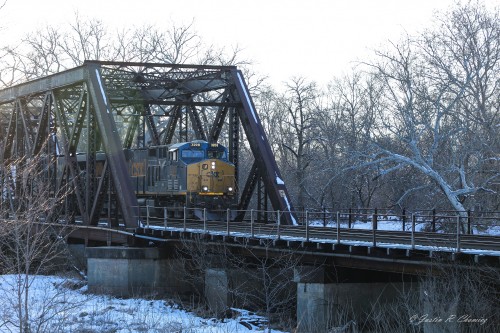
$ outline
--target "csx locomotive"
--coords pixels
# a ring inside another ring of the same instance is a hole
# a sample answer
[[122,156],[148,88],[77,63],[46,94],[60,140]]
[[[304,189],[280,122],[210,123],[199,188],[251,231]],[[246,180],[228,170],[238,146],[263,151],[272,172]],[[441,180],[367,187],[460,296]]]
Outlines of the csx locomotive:
[[[163,216],[165,207],[167,207],[167,215],[181,217],[184,205],[189,208],[188,213],[203,219],[203,207],[207,218],[221,218],[227,208],[234,208],[237,203],[235,172],[235,166],[228,161],[228,149],[220,144],[197,140],[190,142],[177,143],[168,145],[152,146],[142,149],[128,149],[124,151],[133,187],[136,193],[142,216],[146,213],[145,207],[148,206],[147,213],[151,216]],[[104,154],[97,154],[96,159],[96,170],[102,169],[99,164],[104,163]],[[83,156],[79,158],[79,163],[84,163]]]

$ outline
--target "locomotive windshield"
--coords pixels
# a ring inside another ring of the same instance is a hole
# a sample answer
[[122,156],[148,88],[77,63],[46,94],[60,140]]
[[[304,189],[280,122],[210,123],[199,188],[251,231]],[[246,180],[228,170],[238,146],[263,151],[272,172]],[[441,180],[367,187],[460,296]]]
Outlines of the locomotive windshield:
[[224,150],[210,150],[207,152],[208,158],[215,159],[219,159],[226,160],[227,158],[226,151]]
[[[227,149],[223,146],[216,143],[209,143],[205,141],[195,140],[196,141],[176,144],[170,146],[169,151],[171,153],[178,150],[178,158],[187,164],[196,163],[206,159],[216,159],[224,161],[228,161],[228,154]],[[173,156],[171,155],[169,160],[174,160]]]
[[181,156],[184,159],[188,159],[191,161],[196,160],[200,160],[204,159],[204,151],[202,150],[195,150],[185,149],[187,150],[183,150]]

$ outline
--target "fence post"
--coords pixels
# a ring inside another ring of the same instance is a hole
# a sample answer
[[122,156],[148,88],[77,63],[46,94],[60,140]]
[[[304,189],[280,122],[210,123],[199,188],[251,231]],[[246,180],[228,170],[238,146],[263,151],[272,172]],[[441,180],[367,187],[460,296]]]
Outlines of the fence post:
[[278,209],[277,214],[277,238],[279,241],[280,237],[280,212]]
[[281,239],[281,225],[280,216],[280,212],[278,209],[278,213],[276,214],[278,214],[277,219],[278,217],[278,239]]
[[[141,227],[143,223],[143,216],[141,210],[142,205],[138,205],[137,207],[138,213],[137,227]],[[111,214],[110,210],[112,209],[108,209],[107,215],[107,219],[109,223],[110,225],[111,223]],[[72,219],[68,219],[68,223],[70,220]]]
[[456,251],[457,253],[460,252],[460,214],[458,214],[457,217],[457,230],[456,228],[457,234],[457,238]]
[[186,231],[186,227],[187,211],[186,206],[184,206],[183,209],[183,227],[185,233]]
[[227,235],[230,236],[230,210],[231,209],[227,208]]
[[415,249],[415,231],[416,217],[414,213],[412,213],[412,220],[411,237],[411,245],[412,249]]
[[205,234],[207,231],[207,227],[206,212],[206,208],[203,208],[203,215],[204,229]]
[[167,207],[164,207],[164,228],[167,228]]
[[406,215],[406,211],[404,208],[402,211],[402,231],[405,231]]
[[336,212],[337,228],[337,244],[340,244],[340,212],[338,211]]
[[471,232],[471,227],[472,213],[470,209],[467,212],[467,232],[470,236]]
[[436,221],[436,211],[434,208],[432,211],[432,215],[431,228],[432,232],[435,232],[436,230],[436,225],[435,227]]
[[373,245],[375,248],[376,244],[376,239],[377,221],[378,218],[377,213],[377,208],[375,208],[372,217],[372,222],[373,240]]
[[306,209],[305,213],[305,217],[306,229],[306,242],[309,242],[309,225],[308,212]]
[[349,208],[348,215],[348,229],[352,228],[351,227],[352,221],[352,208]]
[[254,213],[253,215],[254,210],[252,209],[251,209],[250,213],[251,223],[250,221],[251,225],[251,236],[253,239],[254,235]]
[[323,209],[323,225],[325,228],[327,224],[326,219],[326,209],[325,207],[321,208]]

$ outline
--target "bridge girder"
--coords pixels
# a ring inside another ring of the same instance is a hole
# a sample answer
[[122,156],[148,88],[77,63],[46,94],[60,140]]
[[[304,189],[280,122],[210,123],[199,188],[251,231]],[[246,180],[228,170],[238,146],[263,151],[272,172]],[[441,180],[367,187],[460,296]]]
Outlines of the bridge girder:
[[[241,178],[239,150],[246,144],[253,155],[253,167],[246,181],[241,179],[245,186],[238,209],[246,209],[257,183],[262,183],[274,209],[282,212],[281,224],[294,224],[293,206],[242,74],[235,66],[207,66],[87,61],[80,67],[8,88],[0,90],[0,134],[2,138],[0,156],[2,163],[6,165],[16,158],[40,153],[43,141],[47,139],[47,154],[66,158],[63,170],[52,170],[51,176],[58,174],[53,186],[59,187],[66,182],[74,183],[74,196],[79,218],[86,225],[96,225],[102,212],[102,204],[106,195],[114,197],[114,207],[128,229],[138,226],[138,203],[126,168],[124,148],[138,148],[187,140],[204,139],[213,142],[217,141],[229,147],[231,160],[237,167],[237,173]],[[105,166],[98,177],[95,166],[96,155],[104,151],[106,158]],[[77,162],[78,154],[87,154],[85,169],[83,173]]]

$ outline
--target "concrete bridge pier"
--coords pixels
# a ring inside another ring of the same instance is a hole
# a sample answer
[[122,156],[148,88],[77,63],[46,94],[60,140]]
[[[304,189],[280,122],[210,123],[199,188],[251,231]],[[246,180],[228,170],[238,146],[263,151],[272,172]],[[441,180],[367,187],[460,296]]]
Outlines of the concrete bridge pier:
[[258,291],[263,289],[262,282],[255,277],[255,269],[249,268],[240,268],[236,269],[218,268],[213,267],[204,270],[205,276],[204,293],[205,299],[211,311],[218,315],[225,311],[230,307],[247,308],[256,306],[252,301],[260,297]]
[[[295,298],[291,294],[295,294],[293,279],[293,274],[286,274],[282,270],[275,268],[267,268],[264,275],[261,267],[260,269],[254,267],[224,268],[215,266],[210,268],[205,269],[204,274],[205,281],[204,288],[204,294],[207,304],[212,312],[217,315],[223,315],[226,310],[231,307],[265,311],[267,302],[284,304],[282,303]],[[263,279],[263,275],[267,278],[265,282]]]
[[230,276],[229,278],[228,273],[225,269],[213,268],[209,268],[204,271],[205,275],[204,294],[207,304],[213,313],[219,314],[227,310],[232,304],[232,296],[230,292]]
[[91,292],[106,293],[126,297],[149,294],[154,296],[159,295],[188,295],[192,287],[184,280],[184,268],[182,262],[173,258],[169,258],[167,250],[158,248],[101,247],[90,247],[86,249],[88,285]]
[[356,333],[356,327],[369,319],[369,315],[375,308],[393,301],[397,300],[404,287],[404,283],[374,282],[348,282],[342,283],[332,282],[329,274],[322,268],[299,267],[296,271],[294,279],[297,284],[297,333],[318,333],[338,329],[344,331],[350,329]]
[[313,333],[326,332],[332,325],[332,321],[335,293],[332,283],[326,283],[324,268],[298,267],[295,271],[294,281],[297,283],[297,333]]
[[457,310],[459,306],[461,295],[456,294],[451,290],[443,290],[440,288],[447,283],[436,279],[431,278],[421,282],[419,289],[420,302],[423,306],[420,312],[416,312],[411,318],[411,321],[423,327],[423,333],[450,333],[459,332],[460,328],[458,324],[460,317]]

